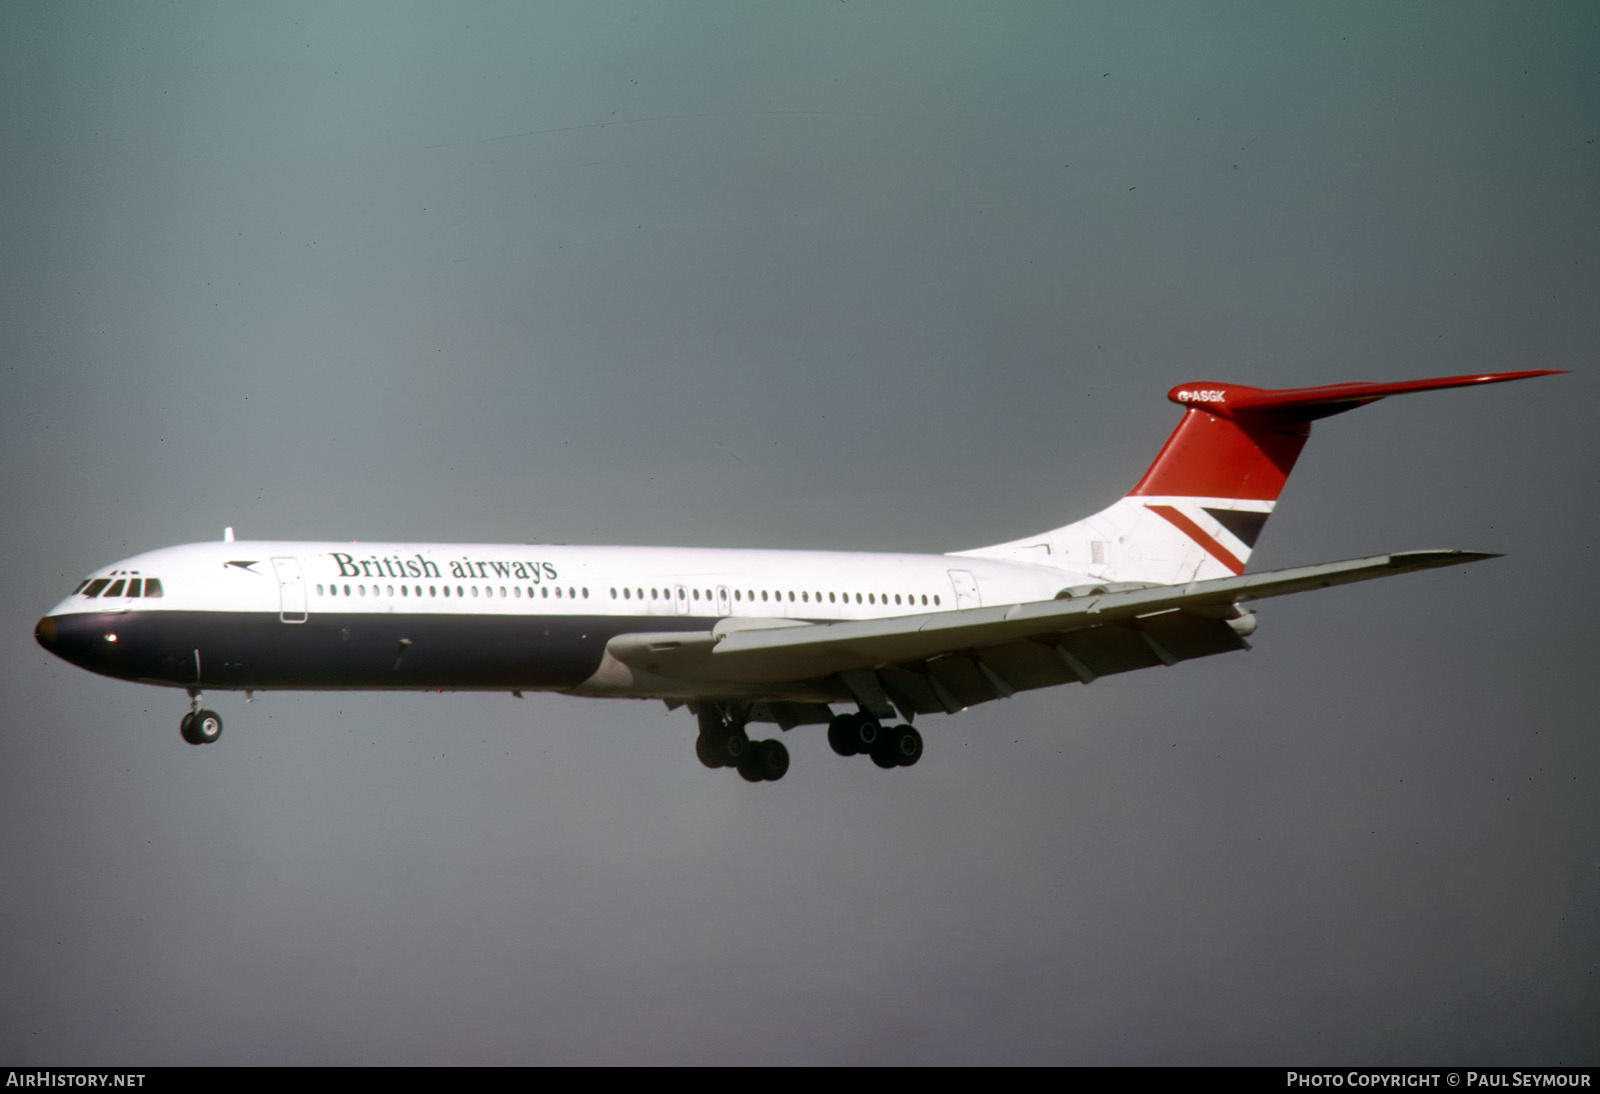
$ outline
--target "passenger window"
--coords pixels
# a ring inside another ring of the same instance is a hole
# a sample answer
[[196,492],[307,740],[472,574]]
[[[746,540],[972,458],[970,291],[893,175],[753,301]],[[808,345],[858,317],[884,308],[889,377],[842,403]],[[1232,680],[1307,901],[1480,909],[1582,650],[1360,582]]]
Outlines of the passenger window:
[[124,584],[123,579],[118,579],[107,589],[104,595],[107,597],[116,597],[122,595]]

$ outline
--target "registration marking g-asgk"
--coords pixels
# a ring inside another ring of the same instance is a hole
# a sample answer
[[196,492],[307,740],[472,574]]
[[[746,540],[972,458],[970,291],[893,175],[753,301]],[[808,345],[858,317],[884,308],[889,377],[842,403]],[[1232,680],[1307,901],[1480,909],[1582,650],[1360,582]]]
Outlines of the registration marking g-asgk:
[[1197,402],[1220,403],[1225,402],[1226,394],[1224,390],[1218,389],[1202,389],[1193,391],[1179,391],[1176,398],[1181,402]]

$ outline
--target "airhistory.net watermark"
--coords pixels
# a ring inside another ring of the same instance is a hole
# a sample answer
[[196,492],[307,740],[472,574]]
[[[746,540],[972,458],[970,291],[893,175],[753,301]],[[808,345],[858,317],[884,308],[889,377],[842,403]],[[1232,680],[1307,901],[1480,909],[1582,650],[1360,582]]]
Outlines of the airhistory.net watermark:
[[48,1088],[65,1087],[140,1087],[144,1085],[145,1073],[58,1071],[40,1069],[36,1070],[8,1070],[5,1086],[9,1088],[42,1087]]

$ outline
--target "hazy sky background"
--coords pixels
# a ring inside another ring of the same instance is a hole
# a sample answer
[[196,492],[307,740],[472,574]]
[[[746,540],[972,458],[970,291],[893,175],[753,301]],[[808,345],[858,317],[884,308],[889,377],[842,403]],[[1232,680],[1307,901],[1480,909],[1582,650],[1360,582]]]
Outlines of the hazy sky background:
[[[0,772],[0,1061],[19,1064],[342,1063],[1600,1063],[1600,724],[1593,701],[1600,306],[1600,8],[1593,4],[899,4],[834,3],[308,4],[7,3],[0,16],[0,476],[5,723]],[[1571,376],[1391,400],[1320,425],[1251,564],[1255,570],[1425,546],[1508,551],[1509,558],[1265,603],[1254,651],[1038,693],[922,723],[928,754],[911,770],[834,757],[818,727],[791,732],[788,778],[757,786],[695,762],[693,719],[655,704],[494,695],[208,695],[228,729],[206,749],[180,742],[183,693],[99,679],[38,649],[32,624],[89,570],[146,548],[220,537],[595,542],[950,550],[1008,539],[1093,512],[1132,486],[1179,416],[1165,390],[1201,378],[1283,386],[1563,367]]]

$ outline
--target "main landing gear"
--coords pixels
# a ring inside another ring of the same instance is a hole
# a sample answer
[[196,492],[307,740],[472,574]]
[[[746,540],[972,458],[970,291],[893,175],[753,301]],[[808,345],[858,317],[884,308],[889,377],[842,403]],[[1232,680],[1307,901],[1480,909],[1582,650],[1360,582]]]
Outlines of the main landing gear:
[[828,726],[828,742],[835,752],[843,757],[867,753],[878,767],[885,768],[914,765],[922,756],[923,744],[920,733],[910,725],[883,727],[871,716],[862,712],[834,716]]
[[222,719],[214,712],[203,708],[203,697],[198,690],[192,689],[188,691],[192,710],[180,720],[180,732],[184,740],[191,745],[199,745],[215,741],[222,732]]
[[697,757],[707,768],[736,767],[741,777],[750,782],[775,781],[783,777],[789,767],[789,754],[785,745],[779,740],[750,740],[742,723],[727,720],[709,706],[701,709],[699,715],[700,732],[695,745]]

